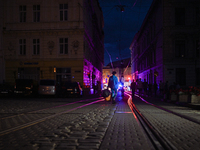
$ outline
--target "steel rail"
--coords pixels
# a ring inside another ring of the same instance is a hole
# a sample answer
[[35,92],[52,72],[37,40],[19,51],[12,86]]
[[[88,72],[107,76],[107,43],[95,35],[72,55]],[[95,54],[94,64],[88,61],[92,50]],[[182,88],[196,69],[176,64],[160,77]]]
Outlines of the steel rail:
[[149,102],[145,100],[140,96],[136,94],[134,95],[139,98],[146,103],[150,105],[165,111],[169,113],[171,113],[175,115],[185,119],[192,122],[196,123],[200,125],[200,122],[197,120],[193,118],[189,117],[185,115],[183,115],[181,114],[170,110],[156,105]]
[[17,113],[16,115],[9,116],[0,118],[0,120],[11,118],[18,116],[21,116],[22,115],[34,113],[46,110],[55,108],[62,107],[69,105],[76,104],[77,103],[84,102],[88,101],[97,100],[103,97],[99,97],[97,98],[87,99],[74,102],[70,103],[68,103],[64,104],[51,107],[41,109],[28,112]]
[[29,122],[22,125],[20,125],[16,127],[11,128],[0,132],[0,136],[2,136],[8,134],[12,132],[14,132],[21,129],[26,128],[33,125],[37,124],[51,118],[67,113],[68,113],[75,110],[85,107],[89,105],[91,105],[102,101],[106,101],[105,100],[104,98],[99,98],[99,100],[96,100],[92,102],[85,104],[82,105],[71,109],[69,110],[57,113],[56,114],[41,118],[34,121]]
[[136,115],[142,126],[147,135],[155,148],[155,149],[160,150],[172,150],[176,149],[175,146],[174,146],[160,133],[155,129],[145,117],[141,114],[132,101],[132,94],[130,94],[127,92],[124,93],[129,96],[128,103],[129,106],[133,113]]

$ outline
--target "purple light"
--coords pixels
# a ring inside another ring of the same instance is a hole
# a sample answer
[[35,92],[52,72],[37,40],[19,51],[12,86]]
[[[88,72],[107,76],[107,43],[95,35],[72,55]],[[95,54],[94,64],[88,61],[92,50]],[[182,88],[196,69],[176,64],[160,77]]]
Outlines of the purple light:
[[[85,101],[89,101],[94,100],[101,98],[101,99],[105,99],[103,97],[99,97],[99,98],[89,99],[77,101],[75,102],[69,103],[62,105],[52,107],[39,110],[40,111],[46,110],[49,109],[61,107],[69,105],[74,104]],[[37,112],[38,110],[30,112],[29,113]]]

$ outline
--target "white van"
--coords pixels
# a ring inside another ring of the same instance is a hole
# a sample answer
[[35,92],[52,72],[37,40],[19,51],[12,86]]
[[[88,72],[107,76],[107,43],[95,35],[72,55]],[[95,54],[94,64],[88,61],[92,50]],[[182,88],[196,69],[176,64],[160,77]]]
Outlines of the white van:
[[51,79],[42,79],[41,81],[40,79],[38,93],[41,95],[56,95],[56,81]]

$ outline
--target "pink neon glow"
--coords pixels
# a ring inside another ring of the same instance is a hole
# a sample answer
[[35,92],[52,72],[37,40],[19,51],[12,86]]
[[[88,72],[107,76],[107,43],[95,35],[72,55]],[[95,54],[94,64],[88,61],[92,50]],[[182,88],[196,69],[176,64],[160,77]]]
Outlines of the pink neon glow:
[[116,112],[119,113],[133,113],[131,112],[125,112],[119,111],[121,112]]
[[144,102],[148,104],[158,108],[164,110],[168,112],[172,112],[166,109],[151,103],[147,101],[138,95],[135,94],[135,96],[136,96],[142,100]]
[[30,112],[28,113],[38,112],[36,111],[41,111],[49,109],[61,107],[69,105],[74,104],[85,101],[88,101],[100,99],[105,99],[102,97],[98,97],[100,98],[88,99],[82,100],[70,103],[69,103],[62,105],[52,107],[43,109]]
[[157,106],[147,101],[138,95],[136,93],[135,96],[136,96],[146,103],[153,106],[157,107]]
[[134,105],[132,101],[132,99],[130,94],[126,93],[129,97],[128,100],[128,104],[133,114],[133,115],[137,121],[138,123],[139,121],[133,110],[133,105]]
[[71,109],[65,112],[65,113],[78,109],[89,105],[103,101],[105,101],[104,97],[103,99],[98,100],[84,105]]

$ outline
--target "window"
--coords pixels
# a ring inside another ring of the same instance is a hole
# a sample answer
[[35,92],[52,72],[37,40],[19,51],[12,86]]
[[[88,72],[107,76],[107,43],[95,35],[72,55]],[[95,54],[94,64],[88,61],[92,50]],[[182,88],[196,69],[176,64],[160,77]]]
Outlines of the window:
[[26,39],[20,39],[19,42],[20,55],[26,55]]
[[40,5],[33,5],[33,22],[40,22]]
[[184,68],[176,68],[176,83],[180,85],[181,86],[187,85],[186,84],[186,69]]
[[68,38],[60,38],[59,40],[60,50],[60,54],[68,54]]
[[60,13],[60,21],[67,21],[68,19],[68,4],[61,4],[59,5]]
[[175,43],[175,57],[185,57],[185,40],[176,40]]
[[25,5],[21,5],[20,7],[19,5],[20,18],[20,22],[26,22],[26,6]]
[[56,71],[56,73],[71,73],[71,68],[57,68]]
[[185,25],[185,8],[175,8],[175,25]]
[[33,54],[35,55],[39,55],[40,53],[40,40],[38,39],[33,39]]
[[61,83],[62,85],[63,82],[61,81],[71,81],[71,68],[56,68],[56,72],[57,76],[56,74],[57,81]]

